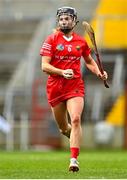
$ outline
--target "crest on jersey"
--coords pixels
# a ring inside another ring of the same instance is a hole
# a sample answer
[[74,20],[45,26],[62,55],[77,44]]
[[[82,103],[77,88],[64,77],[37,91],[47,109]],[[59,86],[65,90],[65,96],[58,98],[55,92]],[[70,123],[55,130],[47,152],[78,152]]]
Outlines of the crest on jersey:
[[58,44],[56,48],[56,49],[60,51],[64,50],[64,45],[60,44]]
[[78,45],[77,44],[76,49],[79,51],[81,47]]

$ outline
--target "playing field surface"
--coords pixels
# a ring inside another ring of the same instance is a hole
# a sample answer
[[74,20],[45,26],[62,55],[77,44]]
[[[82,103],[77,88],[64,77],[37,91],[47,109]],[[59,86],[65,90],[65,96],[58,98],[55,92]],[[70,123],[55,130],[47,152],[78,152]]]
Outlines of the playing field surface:
[[24,152],[6,152],[0,151],[0,178],[3,179],[89,179],[87,178],[93,179],[112,178],[116,179],[126,178],[127,180],[127,151],[116,150],[108,151],[104,150],[100,151],[87,150],[85,151],[81,151],[80,158],[79,156],[80,167],[80,171],[77,173],[68,172],[69,158],[69,152],[65,151],[42,152],[34,152],[30,151]]

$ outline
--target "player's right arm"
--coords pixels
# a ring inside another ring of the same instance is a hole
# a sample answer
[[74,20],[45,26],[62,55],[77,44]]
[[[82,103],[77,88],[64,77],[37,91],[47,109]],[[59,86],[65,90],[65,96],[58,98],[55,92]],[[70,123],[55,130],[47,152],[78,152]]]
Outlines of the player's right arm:
[[59,75],[62,76],[67,79],[72,79],[74,75],[73,70],[71,69],[67,69],[65,70],[57,68],[50,64],[51,60],[51,57],[47,56],[42,56],[42,63],[41,67],[43,72],[45,72],[50,75],[53,74]]
[[46,72],[46,73],[51,75],[52,74],[56,74],[62,76],[62,70],[53,66],[49,63],[51,62],[51,57],[46,56],[42,56],[42,64],[41,68],[42,66],[42,71],[45,72]]
[[50,36],[49,35],[43,44],[40,51],[40,55],[42,56],[42,63],[41,67],[43,72],[45,72],[50,75],[55,74],[61,76],[62,76],[67,79],[69,79],[73,78],[74,74],[72,69],[68,69],[64,70],[59,68],[54,67],[51,63],[52,57],[54,53],[53,49],[54,45],[54,37],[55,36],[51,35]]

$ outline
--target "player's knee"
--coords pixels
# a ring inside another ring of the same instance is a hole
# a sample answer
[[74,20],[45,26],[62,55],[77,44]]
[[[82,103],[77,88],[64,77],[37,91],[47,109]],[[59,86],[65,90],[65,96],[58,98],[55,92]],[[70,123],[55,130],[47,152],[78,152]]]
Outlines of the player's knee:
[[73,115],[71,119],[71,122],[72,126],[78,126],[80,123],[80,115]]

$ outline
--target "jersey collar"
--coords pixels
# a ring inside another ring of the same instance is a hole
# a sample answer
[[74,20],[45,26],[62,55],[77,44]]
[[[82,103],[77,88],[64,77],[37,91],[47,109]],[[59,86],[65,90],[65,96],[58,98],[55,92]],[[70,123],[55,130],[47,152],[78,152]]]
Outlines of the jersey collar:
[[71,37],[65,37],[67,36],[63,35],[63,38],[67,41],[69,42],[70,41],[73,39],[73,35],[69,36]]

